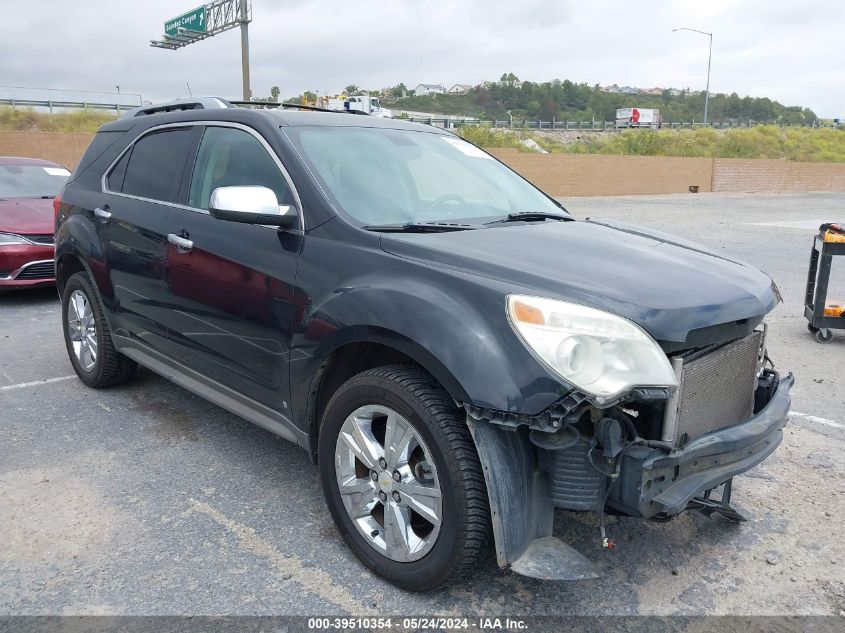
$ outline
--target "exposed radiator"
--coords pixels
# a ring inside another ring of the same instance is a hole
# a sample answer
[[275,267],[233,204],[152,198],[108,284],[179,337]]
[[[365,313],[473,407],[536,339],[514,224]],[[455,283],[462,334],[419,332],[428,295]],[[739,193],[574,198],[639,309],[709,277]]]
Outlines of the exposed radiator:
[[679,445],[715,430],[731,426],[748,419],[753,415],[754,395],[757,383],[757,362],[762,339],[762,332],[756,331],[744,337],[715,349],[696,352],[684,358],[678,397],[675,442]]

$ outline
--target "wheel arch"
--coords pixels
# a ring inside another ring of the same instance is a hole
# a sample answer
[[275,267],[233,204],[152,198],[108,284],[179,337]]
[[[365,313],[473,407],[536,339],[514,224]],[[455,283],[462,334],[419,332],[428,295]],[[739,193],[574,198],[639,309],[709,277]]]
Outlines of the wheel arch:
[[56,285],[60,297],[63,296],[65,284],[72,275],[78,272],[85,272],[90,276],[91,272],[85,265],[80,257],[73,253],[69,252],[58,256],[56,260]]
[[425,348],[403,335],[380,328],[356,328],[356,334],[336,339],[334,344],[325,346],[317,356],[320,360],[313,372],[308,392],[305,410],[308,438],[308,452],[315,463],[320,422],[326,404],[338,387],[353,376],[373,368],[393,364],[414,364],[428,372],[444,389],[455,402],[469,402],[469,398],[463,386],[446,366]]

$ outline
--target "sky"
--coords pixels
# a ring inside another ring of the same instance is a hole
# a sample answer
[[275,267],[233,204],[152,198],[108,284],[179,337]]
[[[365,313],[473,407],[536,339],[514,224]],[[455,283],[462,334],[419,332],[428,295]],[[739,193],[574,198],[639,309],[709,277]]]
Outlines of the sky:
[[[513,71],[520,79],[540,82],[556,78],[589,83],[704,89],[707,77],[708,37],[690,32],[672,32],[673,28],[688,27],[714,33],[710,91],[772,98],[784,104],[810,107],[821,117],[845,117],[845,7],[841,0],[579,0],[381,0],[253,0],[253,21],[249,26],[252,96],[269,96],[271,86],[278,85],[284,98],[309,90],[334,94],[350,83],[372,90],[404,82],[411,89],[419,83],[476,84]],[[110,0],[106,2],[54,0],[0,0],[0,85],[109,92],[136,93],[153,102],[188,96],[188,83],[193,94],[241,98],[240,34],[237,28],[174,52],[150,47],[149,40],[162,37],[164,21],[196,6],[196,0]]]

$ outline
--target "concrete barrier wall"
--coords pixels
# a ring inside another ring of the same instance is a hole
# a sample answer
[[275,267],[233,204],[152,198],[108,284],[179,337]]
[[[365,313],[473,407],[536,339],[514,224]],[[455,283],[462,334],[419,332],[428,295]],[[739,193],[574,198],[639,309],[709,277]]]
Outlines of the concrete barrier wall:
[[636,156],[522,153],[515,149],[490,149],[489,152],[549,194],[555,196],[574,196],[656,194],[688,192],[690,186],[698,186],[701,193],[711,191],[713,159],[703,158],[650,157]]
[[56,133],[34,132],[0,132],[0,156],[14,156],[46,159],[62,165],[72,170],[77,165],[93,136],[89,133]]
[[[678,193],[688,192],[690,185],[698,186],[700,192],[754,192],[845,191],[845,163],[802,163],[779,160],[690,158],[605,155],[549,154],[522,153],[515,149],[494,148],[488,151],[549,194],[556,196],[624,195]],[[0,132],[0,154],[48,159],[72,169],[76,166],[93,135],[83,133]]]
[[713,190],[724,192],[768,192],[837,191],[845,191],[845,163],[807,163],[778,160],[748,159],[715,159],[713,167]]

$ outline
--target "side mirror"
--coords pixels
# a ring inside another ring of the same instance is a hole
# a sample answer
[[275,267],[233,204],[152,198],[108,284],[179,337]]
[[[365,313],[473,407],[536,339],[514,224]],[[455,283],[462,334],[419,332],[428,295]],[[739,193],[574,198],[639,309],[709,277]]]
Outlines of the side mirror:
[[296,207],[289,205],[279,205],[275,194],[271,189],[261,186],[228,186],[214,189],[209,202],[209,212],[212,217],[222,220],[252,224],[261,224],[289,228],[296,225],[298,218]]

